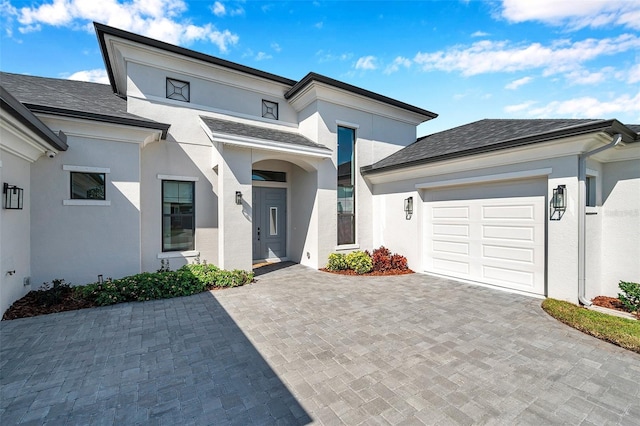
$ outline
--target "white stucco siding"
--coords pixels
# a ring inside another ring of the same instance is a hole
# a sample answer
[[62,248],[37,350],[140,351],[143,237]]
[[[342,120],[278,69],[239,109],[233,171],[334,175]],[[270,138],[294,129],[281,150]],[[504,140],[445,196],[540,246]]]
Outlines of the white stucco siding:
[[[212,150],[210,145],[178,143],[173,135],[169,139],[147,145],[141,152],[141,203],[142,221],[141,232],[142,236],[141,243],[142,271],[153,271],[159,269],[162,252],[162,180],[193,180],[195,184],[195,252],[199,253],[202,261],[218,264],[218,232],[217,177],[213,171],[211,162]],[[177,257],[169,258],[170,268],[175,269],[192,260],[195,254],[186,257],[172,252]]]
[[[68,130],[68,151],[59,154],[53,159],[42,157],[32,165],[31,180],[31,236],[32,258],[32,286],[38,286],[55,278],[61,278],[75,285],[79,285],[97,281],[97,275],[116,278],[140,272],[140,190],[139,157],[140,147],[138,143],[115,142],[99,138],[74,136],[72,131]],[[106,201],[111,205],[63,205],[64,200],[70,200],[70,172],[62,169],[64,165],[110,169],[106,176]]]
[[627,281],[640,282],[640,159],[607,163],[603,163],[602,212],[602,231],[601,294],[615,297],[619,291],[618,284],[620,280]]
[[[23,285],[24,279],[31,276],[31,268],[30,213],[31,204],[30,163],[6,151],[0,150],[0,185],[7,183],[23,189],[23,210],[16,210],[0,209],[0,316],[16,300],[24,296],[32,287]],[[1,138],[14,138],[12,134],[3,131]],[[8,271],[12,271],[11,275]]]
[[[242,114],[262,119],[262,99],[278,103],[278,120],[272,120],[276,123],[281,122],[293,124],[297,123],[297,114],[284,97],[284,86],[278,83],[274,83],[254,77],[218,69],[192,70],[203,74],[180,73],[173,70],[154,68],[134,62],[127,62],[128,82],[127,95],[134,98],[146,98],[171,105],[177,105],[186,108],[208,108]],[[190,83],[190,102],[175,101],[166,99],[166,78],[171,78]],[[174,125],[179,121],[173,121]]]

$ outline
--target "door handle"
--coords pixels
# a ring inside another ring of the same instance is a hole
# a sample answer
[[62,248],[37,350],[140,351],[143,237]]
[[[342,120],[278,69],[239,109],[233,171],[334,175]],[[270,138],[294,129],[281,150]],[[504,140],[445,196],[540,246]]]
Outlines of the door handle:
[[257,240],[260,241],[260,227],[258,227],[257,230]]

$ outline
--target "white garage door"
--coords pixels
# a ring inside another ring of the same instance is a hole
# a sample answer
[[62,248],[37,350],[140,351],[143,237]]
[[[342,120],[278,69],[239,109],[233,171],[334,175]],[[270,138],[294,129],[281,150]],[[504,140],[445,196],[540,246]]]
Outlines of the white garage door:
[[544,276],[545,264],[545,196],[523,197],[437,201],[425,201],[425,271],[541,295],[545,293]]

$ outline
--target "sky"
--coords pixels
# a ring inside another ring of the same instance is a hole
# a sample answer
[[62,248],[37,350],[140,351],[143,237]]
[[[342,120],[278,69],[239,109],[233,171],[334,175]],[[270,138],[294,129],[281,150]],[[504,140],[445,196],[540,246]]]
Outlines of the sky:
[[46,0],[32,1],[0,0],[0,67],[2,71],[58,78],[67,78],[108,83],[93,25],[94,21],[158,39],[298,81],[311,71],[435,112],[440,116],[418,127],[419,137],[485,118],[616,118],[626,124],[640,124],[640,0],[560,0],[322,1]]

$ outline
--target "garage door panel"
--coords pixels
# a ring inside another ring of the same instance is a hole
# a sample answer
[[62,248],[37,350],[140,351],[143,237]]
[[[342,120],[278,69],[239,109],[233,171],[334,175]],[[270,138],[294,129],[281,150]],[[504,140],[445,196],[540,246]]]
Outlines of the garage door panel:
[[544,295],[545,231],[545,195],[534,197],[521,197],[443,201],[428,201],[424,202],[425,222],[424,235],[425,259],[424,263],[426,271],[468,280]]

